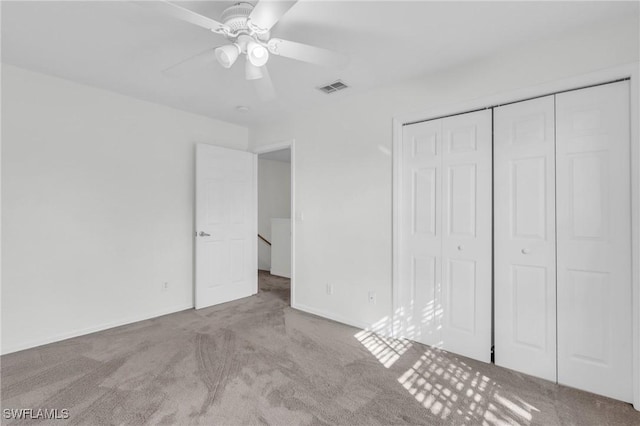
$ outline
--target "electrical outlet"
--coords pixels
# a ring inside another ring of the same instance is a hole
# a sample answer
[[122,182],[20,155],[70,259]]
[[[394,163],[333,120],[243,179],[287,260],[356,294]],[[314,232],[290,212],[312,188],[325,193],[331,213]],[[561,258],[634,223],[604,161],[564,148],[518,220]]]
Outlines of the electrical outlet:
[[162,285],[162,289],[163,291],[167,291],[169,286],[169,283],[168,282],[164,282]]
[[326,286],[326,294],[328,295],[332,295],[333,293],[333,288],[332,284],[327,283]]
[[368,294],[368,300],[370,304],[375,304],[376,302],[376,293],[373,291],[369,291]]

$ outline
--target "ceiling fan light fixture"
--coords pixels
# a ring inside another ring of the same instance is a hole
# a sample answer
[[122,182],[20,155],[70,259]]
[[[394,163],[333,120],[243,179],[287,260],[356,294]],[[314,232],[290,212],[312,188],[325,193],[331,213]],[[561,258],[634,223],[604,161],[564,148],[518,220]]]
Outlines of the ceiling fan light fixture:
[[246,80],[255,80],[260,79],[264,76],[263,75],[261,68],[252,64],[248,56],[247,59],[245,66],[245,76]]
[[220,64],[225,68],[230,68],[234,64],[238,57],[241,52],[240,48],[236,43],[228,45],[222,46],[215,49],[215,54],[216,58]]
[[269,52],[266,47],[254,41],[247,42],[247,57],[251,64],[257,67],[260,67],[266,64],[269,58]]

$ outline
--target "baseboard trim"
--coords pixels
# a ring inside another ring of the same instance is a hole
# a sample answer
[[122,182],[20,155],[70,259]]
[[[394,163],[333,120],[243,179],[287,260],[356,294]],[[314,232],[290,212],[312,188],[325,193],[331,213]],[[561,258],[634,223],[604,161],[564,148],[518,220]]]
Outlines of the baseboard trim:
[[150,313],[130,317],[124,320],[110,322],[95,326],[89,327],[55,335],[44,339],[37,339],[10,346],[7,348],[2,345],[1,355],[4,355],[24,350],[81,336],[109,329],[134,323],[194,308],[193,304],[184,304],[175,306]]
[[[58,334],[44,339],[38,339],[7,347],[2,346],[1,354],[4,355],[36,347],[69,339],[109,329],[134,323],[194,308],[193,304],[186,304],[184,305],[179,305],[154,312],[128,318],[124,320],[111,322],[100,325]],[[333,312],[323,310],[297,303],[292,303],[291,307],[294,309],[363,330],[371,330],[373,325],[340,315]]]
[[372,324],[368,324],[330,312],[318,309],[308,306],[302,304],[296,303],[296,305],[292,304],[292,308],[337,322],[361,329],[369,329]]
[[276,269],[277,270],[273,270],[267,271],[272,275],[280,277],[287,278],[291,279],[291,274],[286,272],[287,271],[280,271]]

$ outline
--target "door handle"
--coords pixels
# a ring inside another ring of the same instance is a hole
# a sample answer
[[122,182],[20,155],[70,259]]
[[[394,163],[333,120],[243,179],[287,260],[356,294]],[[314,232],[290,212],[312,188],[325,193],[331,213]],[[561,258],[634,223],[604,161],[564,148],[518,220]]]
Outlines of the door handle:
[[521,251],[522,254],[526,254],[525,255],[530,253],[530,250],[527,248],[523,248]]
[[210,236],[210,234],[203,232],[205,231],[200,231],[199,236],[202,237],[206,237]]

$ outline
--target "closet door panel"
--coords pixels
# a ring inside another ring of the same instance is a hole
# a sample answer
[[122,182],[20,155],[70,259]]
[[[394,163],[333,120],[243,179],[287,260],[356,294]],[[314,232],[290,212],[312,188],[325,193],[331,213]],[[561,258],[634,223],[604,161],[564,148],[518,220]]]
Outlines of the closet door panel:
[[558,268],[558,382],[567,385],[626,401],[632,400],[631,278],[630,179],[629,84],[625,81],[560,94],[556,95],[557,123],[557,170]]
[[395,317],[400,320],[399,334],[413,340],[486,362],[490,362],[491,329],[491,111],[487,110],[405,126],[403,130],[402,159],[403,165],[400,213],[399,264],[399,305]]
[[439,287],[441,280],[441,254],[442,174],[441,119],[405,126],[403,130],[402,159],[403,165],[399,249],[399,310],[396,315],[400,322],[398,331],[400,336],[431,345],[439,345],[440,335],[437,325],[436,313],[441,311],[438,298]]
[[554,97],[550,96],[494,108],[494,253],[495,364],[556,382],[556,310],[555,229],[555,164]]
[[491,343],[491,246],[492,242],[491,205],[491,110],[485,110],[442,119],[443,151],[443,201],[442,219],[443,223],[442,244],[442,286],[441,347],[446,350],[490,363]]

